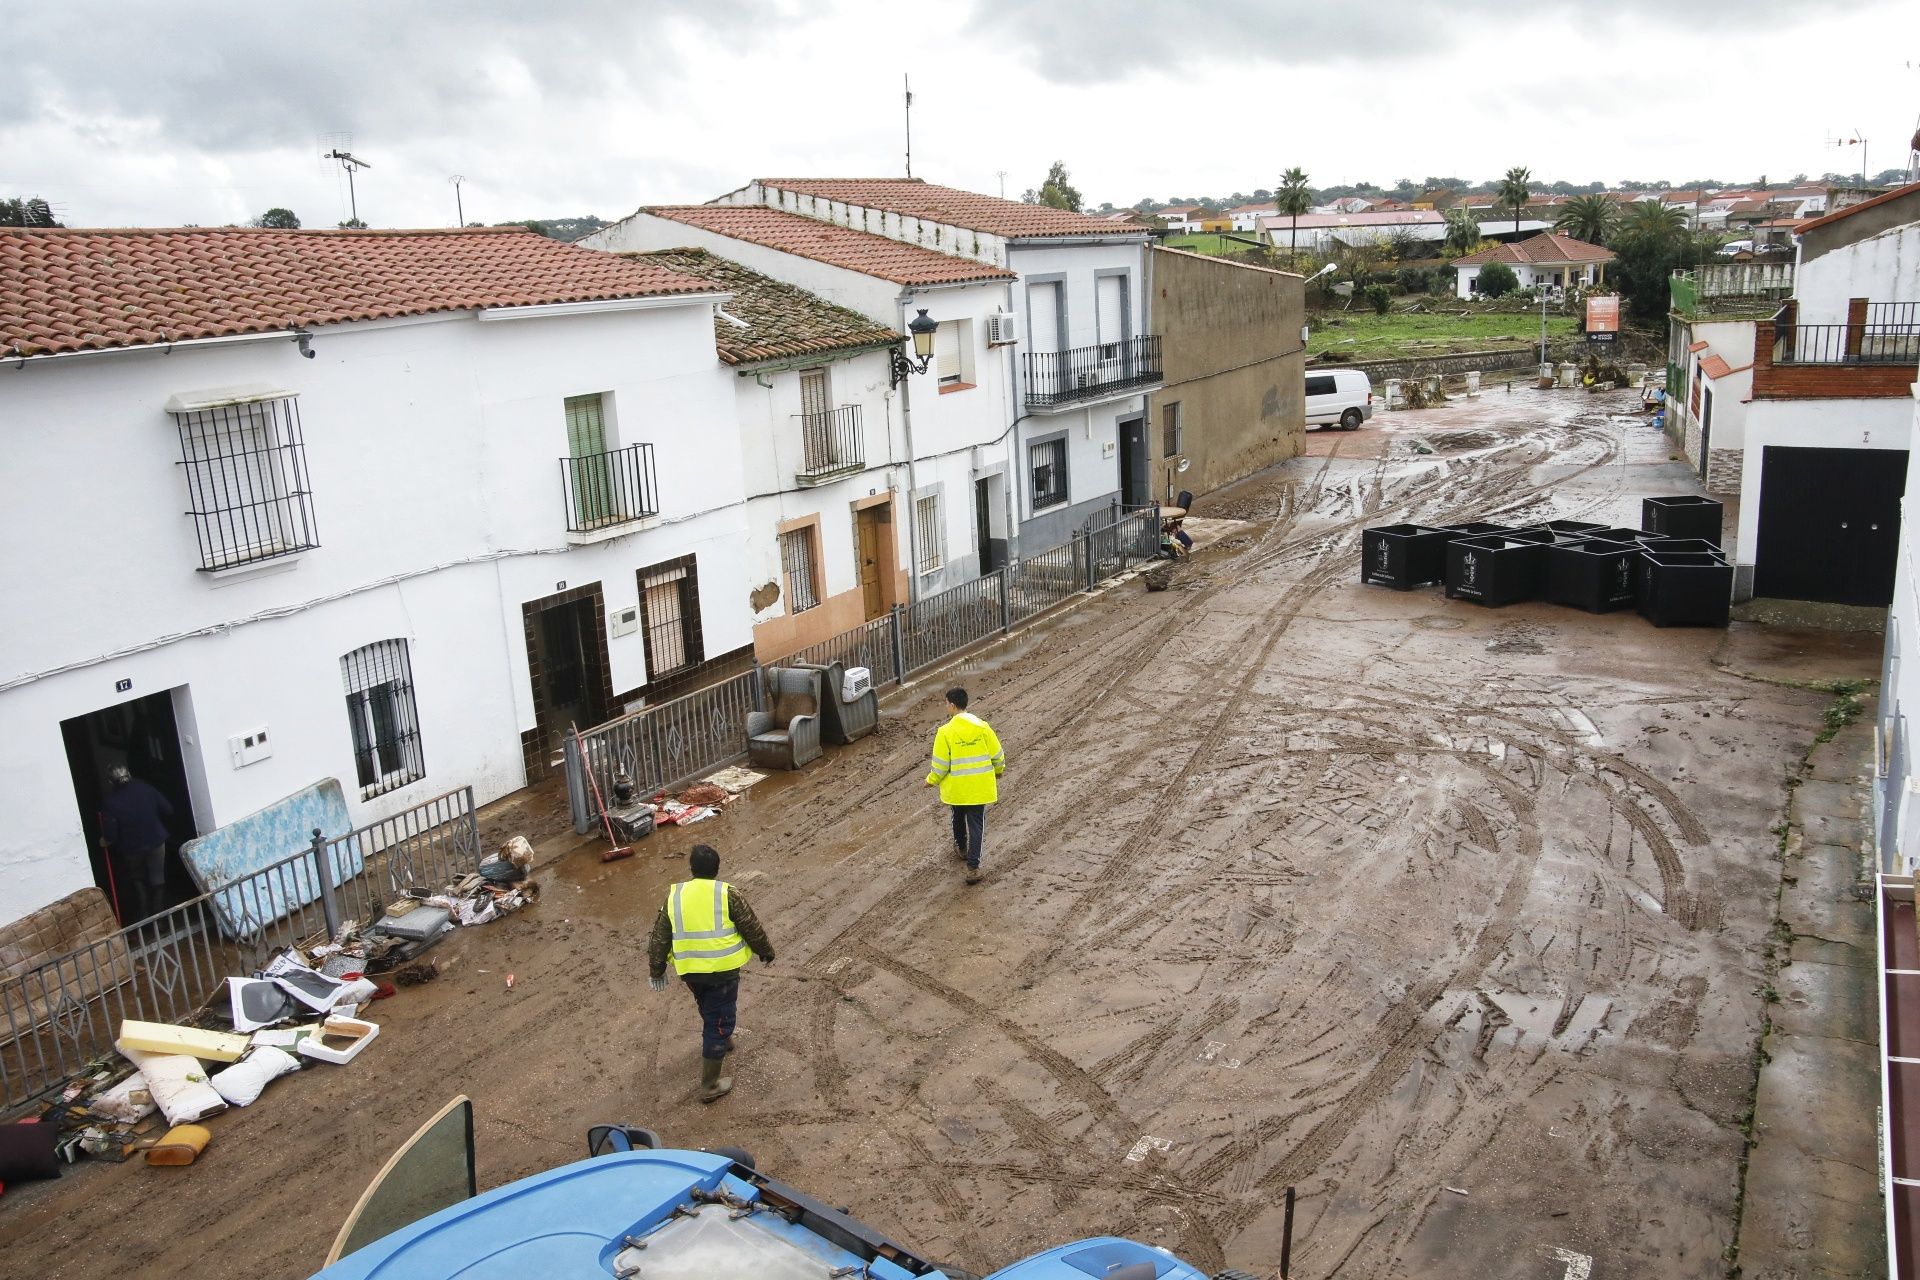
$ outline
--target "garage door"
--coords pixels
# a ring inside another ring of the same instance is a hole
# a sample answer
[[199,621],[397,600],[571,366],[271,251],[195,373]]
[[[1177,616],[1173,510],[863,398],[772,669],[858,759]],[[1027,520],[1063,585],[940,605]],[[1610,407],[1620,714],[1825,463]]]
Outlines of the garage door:
[[1760,597],[1880,606],[1891,602],[1898,549],[1901,499],[1905,489],[1908,456],[1904,451],[1771,447],[1764,449],[1757,547],[1755,551],[1755,594]]

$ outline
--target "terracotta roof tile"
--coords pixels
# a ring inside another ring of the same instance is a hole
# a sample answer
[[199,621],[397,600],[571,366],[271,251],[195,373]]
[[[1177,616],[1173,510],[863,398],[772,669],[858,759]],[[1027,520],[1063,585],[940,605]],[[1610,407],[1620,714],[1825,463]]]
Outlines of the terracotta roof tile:
[[77,230],[0,228],[0,356],[36,355],[233,335],[454,310],[711,292],[709,284],[659,268],[551,240],[519,228],[430,231],[317,231],[238,228]]
[[1503,243],[1454,259],[1455,266],[1468,266],[1499,262],[1517,265],[1521,264],[1611,262],[1616,255],[1603,247],[1583,242],[1552,231],[1520,241]]
[[1715,353],[1702,358],[1700,362],[1700,369],[1705,376],[1710,379],[1718,379],[1726,376],[1732,371],[1725,359]]
[[799,288],[761,274],[728,259],[699,248],[680,248],[620,256],[699,279],[734,295],[724,310],[750,326],[743,331],[717,314],[714,320],[716,343],[723,361],[734,365],[793,357],[851,351],[898,344],[905,335]]
[[762,179],[756,179],[763,187],[935,221],[1010,238],[1038,238],[1080,235],[1115,235],[1115,227],[1098,216],[1002,199],[927,183],[920,179]]
[[640,212],[904,285],[927,285],[1014,279],[1011,271],[791,213],[755,205],[644,206]]

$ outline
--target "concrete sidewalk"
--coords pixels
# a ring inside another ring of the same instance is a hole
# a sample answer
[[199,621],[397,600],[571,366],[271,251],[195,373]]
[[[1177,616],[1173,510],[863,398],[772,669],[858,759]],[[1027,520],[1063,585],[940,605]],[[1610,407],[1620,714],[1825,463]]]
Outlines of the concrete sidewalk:
[[1872,703],[1865,715],[1813,750],[1789,801],[1782,873],[1770,1026],[1764,1037],[1736,1258],[1738,1275],[1763,1280],[1885,1276],[1885,1225],[1879,1189],[1877,1124],[1879,1095],[1874,906],[1855,892],[1864,872],[1874,764]]

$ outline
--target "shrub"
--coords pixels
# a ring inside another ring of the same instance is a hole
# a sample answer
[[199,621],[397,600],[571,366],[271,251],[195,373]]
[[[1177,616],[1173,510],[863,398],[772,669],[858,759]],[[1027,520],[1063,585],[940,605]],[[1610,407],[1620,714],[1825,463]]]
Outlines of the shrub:
[[1390,308],[1392,297],[1392,292],[1386,285],[1377,283],[1368,286],[1365,291],[1365,299],[1373,308],[1378,315],[1386,315]]
[[1498,298],[1517,289],[1519,284],[1516,274],[1504,263],[1494,262],[1483,266],[1478,276],[1478,288],[1480,293],[1490,298]]
[[1457,286],[1457,271],[1451,264],[1445,264],[1430,268],[1427,292],[1439,296],[1450,296],[1455,293]]

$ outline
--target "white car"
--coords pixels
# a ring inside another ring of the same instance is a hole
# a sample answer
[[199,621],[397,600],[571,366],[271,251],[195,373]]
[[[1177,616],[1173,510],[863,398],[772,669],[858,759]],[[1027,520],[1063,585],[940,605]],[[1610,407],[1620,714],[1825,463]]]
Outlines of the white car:
[[1354,430],[1373,415],[1374,407],[1371,385],[1367,375],[1358,369],[1336,369],[1313,370],[1305,375],[1305,423],[1309,426],[1338,427],[1345,430]]

